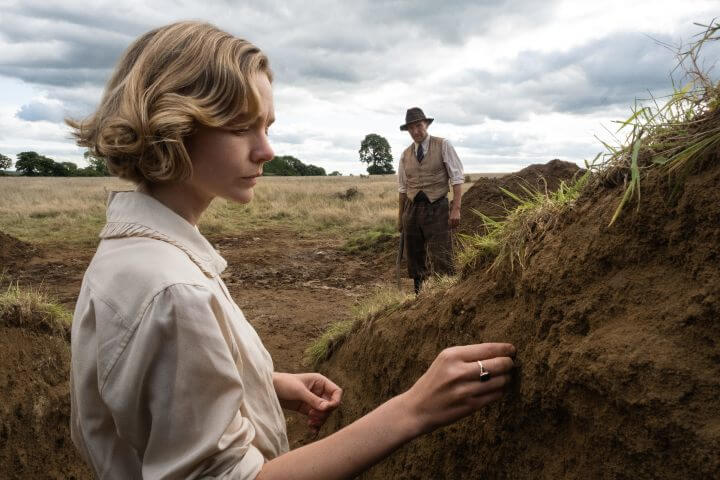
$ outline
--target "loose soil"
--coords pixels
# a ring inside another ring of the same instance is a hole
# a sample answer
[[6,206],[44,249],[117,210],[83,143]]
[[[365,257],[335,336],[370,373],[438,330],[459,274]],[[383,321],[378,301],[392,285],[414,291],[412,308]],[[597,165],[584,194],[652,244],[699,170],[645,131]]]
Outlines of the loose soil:
[[2,232],[0,232],[0,264],[1,268],[8,268],[28,260],[37,254],[37,249],[30,244]]
[[461,234],[487,233],[482,218],[475,212],[477,211],[497,221],[503,218],[518,205],[517,201],[506,194],[501,189],[506,190],[522,198],[528,197],[528,191],[533,192],[549,193],[557,190],[562,182],[570,182],[583,172],[575,163],[555,159],[545,164],[537,164],[531,165],[515,173],[493,178],[481,177],[465,193],[462,198],[461,211],[461,224],[457,231]]
[[622,194],[621,187],[600,187],[587,193],[547,231],[532,242],[525,271],[489,272],[485,266],[469,273],[447,292],[423,295],[407,309],[375,318],[346,340],[320,370],[339,381],[348,391],[340,411],[322,431],[326,435],[364,414],[383,401],[408,389],[442,349],[451,345],[497,341],[512,342],[518,350],[513,384],[505,399],[464,420],[410,443],[361,477],[367,479],[487,478],[492,479],[635,479],[720,478],[720,230],[720,161],[714,159],[715,166],[693,173],[674,197],[667,176],[656,172],[642,182],[642,202],[637,212],[632,204],[612,227],[607,226]]
[[[93,477],[72,445],[69,431],[70,411],[68,375],[70,362],[68,335],[54,335],[25,328],[15,328],[2,324],[0,328],[0,349],[2,356],[0,363],[0,470],[0,477],[7,479],[45,478],[54,479],[88,479]],[[4,322],[12,319],[2,318]]]

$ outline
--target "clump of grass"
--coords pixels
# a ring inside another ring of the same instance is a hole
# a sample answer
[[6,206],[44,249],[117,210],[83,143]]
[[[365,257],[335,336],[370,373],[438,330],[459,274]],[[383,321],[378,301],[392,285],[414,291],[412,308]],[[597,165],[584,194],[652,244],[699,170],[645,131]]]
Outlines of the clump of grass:
[[[16,283],[10,283],[4,292],[0,293],[0,324],[7,326],[24,328],[41,333],[45,333],[69,339],[72,315],[66,308],[50,300],[47,294],[37,289],[27,288],[22,288]],[[0,274],[0,284],[3,278]]]
[[579,196],[590,178],[591,169],[588,169],[582,176],[570,183],[561,182],[560,186],[553,192],[534,190],[523,187],[525,195],[521,196],[504,189],[503,193],[511,198],[519,205],[509,213],[504,220],[495,220],[476,210],[472,211],[482,218],[487,234],[459,235],[460,248],[456,256],[456,268],[461,272],[472,270],[481,262],[491,262],[491,269],[513,271],[516,267],[525,268],[531,242],[540,238],[557,220],[562,212],[571,207]]
[[425,296],[431,296],[440,293],[445,292],[459,281],[459,275],[433,275],[423,282],[420,295]]
[[333,324],[316,340],[305,350],[305,362],[310,365],[316,365],[321,361],[327,359],[344,341],[350,334],[358,330],[361,325],[367,322],[390,314],[413,299],[414,295],[402,292],[392,288],[378,288],[374,293],[351,309],[351,318]]
[[455,261],[458,271],[462,271],[475,268],[478,263],[492,260],[496,257],[499,250],[498,234],[493,235],[493,232],[499,232],[501,228],[491,228],[490,226],[498,222],[473,209],[474,214],[481,216],[485,226],[490,230],[488,234],[483,235],[479,234],[470,235],[462,234],[458,235],[459,246],[455,257]]
[[346,201],[356,200],[360,199],[364,196],[362,192],[361,193],[357,187],[353,186],[345,190],[345,192],[338,192],[333,195],[336,198]]
[[387,250],[390,243],[398,239],[400,234],[397,230],[395,225],[389,222],[384,222],[372,228],[361,231],[353,235],[346,241],[342,247],[343,250],[349,253],[378,253]]
[[617,133],[624,131],[628,132],[624,141],[616,139],[618,147],[603,142],[607,150],[597,165],[599,173],[596,180],[605,184],[622,182],[624,193],[610,221],[610,226],[618,219],[625,206],[634,199],[640,208],[641,192],[640,185],[643,174],[649,169],[662,168],[680,183],[692,169],[712,158],[717,158],[720,147],[720,83],[714,83],[699,65],[702,47],[709,42],[720,40],[720,22],[713,21],[708,25],[699,25],[705,29],[687,49],[678,49],[678,68],[684,70],[689,81],[681,88],[673,85],[674,92],[661,103],[654,97],[645,105],[636,103],[629,118],[621,122]]

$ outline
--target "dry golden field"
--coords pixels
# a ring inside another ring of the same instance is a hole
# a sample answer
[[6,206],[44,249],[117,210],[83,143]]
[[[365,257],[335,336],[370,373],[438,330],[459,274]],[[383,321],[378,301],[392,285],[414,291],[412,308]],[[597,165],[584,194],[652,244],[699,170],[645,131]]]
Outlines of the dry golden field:
[[[333,177],[262,177],[256,186],[254,200],[248,205],[236,204],[217,198],[201,219],[200,228],[205,234],[216,235],[230,234],[262,227],[288,227],[302,231],[326,231],[329,235],[350,233],[367,230],[384,230],[394,228],[397,211],[396,176],[389,175],[364,177],[353,176]],[[105,220],[105,203],[109,191],[133,189],[132,184],[113,178],[49,178],[1,177],[0,182],[0,230],[24,241],[37,244],[58,243],[93,243]],[[348,201],[340,197],[353,187],[360,193]],[[465,183],[464,190],[472,184]]]

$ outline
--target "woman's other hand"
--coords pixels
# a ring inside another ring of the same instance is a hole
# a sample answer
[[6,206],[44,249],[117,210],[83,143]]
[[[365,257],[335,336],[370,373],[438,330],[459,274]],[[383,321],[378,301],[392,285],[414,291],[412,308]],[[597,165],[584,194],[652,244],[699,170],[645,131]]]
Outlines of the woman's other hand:
[[313,432],[317,433],[331,413],[339,406],[343,392],[341,388],[319,373],[312,373],[292,374],[275,372],[273,376],[274,387],[283,408],[301,413],[308,416],[308,426]]

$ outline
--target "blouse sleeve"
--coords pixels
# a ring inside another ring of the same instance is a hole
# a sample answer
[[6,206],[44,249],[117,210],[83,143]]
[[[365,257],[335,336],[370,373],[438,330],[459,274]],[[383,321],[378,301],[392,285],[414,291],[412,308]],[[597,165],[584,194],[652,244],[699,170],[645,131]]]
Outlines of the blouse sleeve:
[[119,435],[129,440],[141,454],[143,477],[156,479],[212,477],[242,479],[255,478],[265,460],[258,449],[251,444],[255,435],[254,426],[241,413],[244,391],[240,358],[231,339],[222,308],[211,292],[200,286],[179,284],[170,286],[155,296],[147,307],[137,330],[120,356],[102,391],[103,398],[111,407]]

